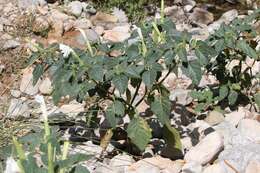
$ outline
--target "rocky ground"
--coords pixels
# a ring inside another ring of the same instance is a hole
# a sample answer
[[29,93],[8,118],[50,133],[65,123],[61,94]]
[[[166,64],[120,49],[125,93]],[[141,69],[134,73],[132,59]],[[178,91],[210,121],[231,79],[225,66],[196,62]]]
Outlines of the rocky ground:
[[[72,101],[64,104],[59,107],[53,105],[50,95],[52,88],[50,79],[47,75],[34,86],[32,84],[32,67],[26,67],[26,59],[34,50],[32,43],[39,42],[45,45],[57,42],[84,49],[85,45],[83,37],[77,28],[83,29],[91,42],[102,41],[121,42],[128,38],[132,29],[132,24],[122,10],[116,9],[110,14],[96,10],[88,3],[76,1],[63,5],[57,3],[48,3],[44,0],[25,0],[11,1],[0,0],[0,97],[0,115],[1,123],[14,119],[24,118],[37,121],[40,113],[39,106],[34,100],[35,94],[41,94],[45,96],[48,110],[50,114],[62,112],[72,117],[84,111],[87,105]],[[142,173],[146,172],[157,173],[243,173],[255,173],[260,172],[260,114],[249,107],[241,107],[234,111],[228,110],[224,113],[214,111],[206,113],[202,116],[197,116],[183,108],[191,103],[192,99],[188,94],[191,80],[184,76],[177,76],[173,75],[164,83],[172,92],[170,100],[182,106],[177,110],[173,111],[174,118],[172,122],[181,132],[184,157],[179,158],[165,149],[156,149],[160,144],[157,139],[154,144],[147,147],[142,157],[138,157],[120,151],[110,144],[106,152],[117,151],[118,154],[111,158],[105,158],[102,162],[94,158],[85,164],[93,173],[120,173],[124,172],[133,173]],[[228,24],[237,17],[242,17],[251,11],[242,14],[236,9],[228,10],[218,18],[206,8],[198,5],[192,0],[186,1],[179,1],[165,8],[165,14],[173,20],[179,30],[187,30],[192,33],[194,38],[204,40],[224,22]],[[103,149],[90,140],[74,148],[72,152],[80,152],[91,153],[99,157]],[[218,82],[210,76],[204,76],[200,84],[201,86]],[[160,124],[156,121],[152,121],[154,128],[158,128],[158,132],[155,136],[160,136]],[[142,113],[148,108],[144,102],[138,109]],[[253,69],[259,72],[260,64],[255,63]],[[117,56],[115,51],[110,56]],[[260,31],[259,25],[255,28]],[[97,131],[96,136],[100,136]]]

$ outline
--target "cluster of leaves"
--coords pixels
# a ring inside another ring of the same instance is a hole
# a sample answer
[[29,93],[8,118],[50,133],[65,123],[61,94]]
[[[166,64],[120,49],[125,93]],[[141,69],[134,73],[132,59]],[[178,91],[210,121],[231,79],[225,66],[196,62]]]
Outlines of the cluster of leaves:
[[[240,103],[256,102],[259,106],[259,94],[253,92],[258,92],[252,89],[254,86],[256,88],[259,84],[259,74],[252,74],[252,67],[256,62],[260,60],[260,52],[256,50],[257,43],[255,39],[258,33],[253,29],[252,24],[254,21],[258,21],[260,17],[260,11],[258,10],[244,19],[235,19],[230,25],[222,24],[218,30],[207,39],[207,44],[212,46],[218,55],[207,64],[207,73],[214,75],[219,82],[219,85],[197,91],[194,91],[190,94],[201,103],[196,107],[198,111],[207,109],[209,107],[218,104],[223,103],[224,106],[233,106]],[[246,60],[251,59],[252,64],[247,65]]]
[[157,6],[159,1],[153,0],[134,0],[130,1],[126,0],[98,0],[94,2],[99,8],[111,9],[115,7],[121,9],[125,11],[130,20],[138,21],[142,19],[147,15],[145,11],[144,12],[144,7],[148,7],[149,4],[153,4],[153,6]]
[[[135,145],[141,150],[143,150],[151,138],[151,130],[147,123],[143,118],[139,117],[136,107],[143,101],[149,104],[153,113],[156,115],[161,123],[172,135],[165,135],[166,141],[172,141],[172,146],[181,150],[181,146],[178,132],[170,125],[169,117],[171,110],[171,104],[168,98],[170,92],[163,86],[163,81],[167,78],[169,74],[176,71],[179,67],[192,79],[194,84],[198,84],[202,76],[202,66],[206,65],[212,50],[207,44],[201,41],[194,41],[189,33],[177,31],[173,22],[169,19],[162,19],[162,20],[145,22],[139,29],[134,31],[129,39],[122,43],[98,43],[92,46],[92,51],[75,49],[65,58],[59,50],[58,45],[51,45],[47,50],[40,47],[38,52],[34,53],[31,57],[30,64],[36,63],[36,67],[34,71],[34,84],[40,77],[45,69],[51,68],[49,71],[54,71],[53,76],[53,84],[54,90],[52,95],[55,104],[57,104],[63,96],[69,95],[71,99],[76,99],[79,101],[84,101],[88,97],[98,96],[99,100],[109,99],[113,102],[105,111],[106,118],[112,129],[116,127],[120,119],[129,114],[131,121],[127,129],[128,136]],[[196,59],[189,61],[187,57],[187,51],[195,50],[200,56]],[[143,97],[137,100],[141,84],[145,84],[145,92]],[[122,54],[116,58],[109,57],[110,51],[116,51]],[[167,71],[166,75],[162,77],[163,71]],[[135,91],[131,92],[131,86]]]
[[[81,162],[88,160],[93,156],[79,153],[73,154],[66,153],[67,155],[65,159],[64,154],[64,150],[69,150],[65,145],[64,141],[60,140],[61,139],[58,133],[57,128],[52,128],[50,136],[46,137],[45,131],[37,128],[35,132],[22,137],[18,141],[14,136],[13,141],[14,145],[6,147],[4,151],[6,153],[1,153],[6,157],[12,155],[18,160],[17,163],[19,167],[21,173],[33,173],[37,172],[42,173],[85,173],[89,172],[85,167],[81,165]],[[52,155],[48,155],[49,146],[51,143]],[[53,166],[54,170],[51,171],[48,169],[49,165]],[[52,163],[49,162],[50,157],[53,159]],[[64,143],[63,147],[60,146]],[[10,166],[14,167],[14,165],[10,165]]]

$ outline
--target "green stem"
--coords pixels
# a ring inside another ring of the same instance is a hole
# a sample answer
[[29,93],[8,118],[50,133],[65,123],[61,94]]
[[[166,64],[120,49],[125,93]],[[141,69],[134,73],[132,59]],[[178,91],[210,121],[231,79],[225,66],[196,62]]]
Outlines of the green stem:
[[162,24],[164,21],[164,0],[161,0],[161,4],[160,15],[161,19],[160,17]]
[[54,167],[53,162],[54,162],[53,158],[54,160],[53,155],[53,149],[52,145],[50,141],[50,130],[48,122],[48,119],[46,119],[44,120],[45,136],[45,142],[47,143],[47,147],[48,161],[48,173],[54,173]]
[[[63,151],[62,156],[62,160],[66,160],[67,158],[69,147],[69,143],[70,145],[69,141],[66,140],[64,143]],[[64,171],[66,170],[62,169],[61,169],[59,173],[66,173]]]
[[17,153],[19,157],[19,161],[18,159],[17,163],[21,173],[25,173],[25,172],[24,168],[22,164],[25,159],[26,161],[26,157],[25,154],[21,145],[14,136],[13,138],[13,142],[16,149]]

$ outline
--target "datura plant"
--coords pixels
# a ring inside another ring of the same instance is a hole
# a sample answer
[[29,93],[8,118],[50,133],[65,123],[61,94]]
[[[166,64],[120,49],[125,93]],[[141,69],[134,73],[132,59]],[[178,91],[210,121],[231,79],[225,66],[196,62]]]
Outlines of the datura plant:
[[[143,102],[147,103],[150,107],[150,109],[163,126],[164,137],[168,147],[181,150],[180,136],[178,132],[170,123],[171,103],[168,98],[170,93],[163,83],[171,73],[177,74],[178,69],[182,69],[182,72],[192,79],[194,89],[199,84],[205,69],[211,70],[213,74],[221,67],[225,68],[226,61],[237,58],[230,53],[239,53],[241,60],[248,56],[258,60],[259,54],[254,51],[247,42],[240,37],[240,31],[232,29],[232,26],[222,26],[223,31],[219,30],[206,41],[194,40],[190,34],[185,31],[181,32],[177,30],[174,23],[169,19],[161,17],[162,18],[151,22],[145,22],[140,26],[135,28],[132,33],[130,38],[121,43],[100,42],[90,45],[86,39],[86,49],[84,50],[56,44],[50,45],[47,49],[38,44],[38,51],[32,54],[28,64],[36,66],[33,73],[35,84],[45,71],[49,71],[52,75],[52,84],[54,89],[52,95],[54,103],[58,104],[62,97],[69,96],[70,99],[76,99],[79,103],[91,97],[95,97],[98,100],[94,107],[104,112],[105,117],[109,124],[112,130],[119,126],[119,120],[128,115],[131,120],[127,126],[126,131],[131,142],[142,151],[149,142],[152,135],[152,131],[145,119],[138,114],[137,107]],[[237,83],[230,80],[226,80],[225,84],[229,86],[228,93],[235,96],[238,89],[231,88],[228,84],[232,82],[232,86]],[[98,103],[104,100],[110,100],[111,104],[105,109],[101,108]],[[86,122],[91,122],[96,116],[90,113],[86,115]],[[195,52],[196,58],[188,59],[187,52]],[[119,52],[119,56],[115,57],[109,56],[112,51]],[[143,94],[140,96],[141,85],[145,85]],[[238,23],[231,24],[238,28],[243,27]],[[224,64],[219,63],[222,59]]]
[[[210,88],[203,88],[198,91],[194,91],[190,94],[199,101],[197,108],[198,111],[204,110],[215,105],[227,105],[232,106],[240,104],[256,103],[260,108],[260,94],[258,89],[259,87],[259,65],[254,71],[253,66],[259,63],[260,55],[259,47],[257,48],[259,41],[257,37],[260,33],[252,27],[260,18],[260,10],[256,10],[253,14],[242,19],[233,20],[230,25],[222,24],[219,29],[206,40],[208,45],[212,46],[218,55],[207,64],[206,69],[208,73],[214,75],[219,82],[219,84],[215,86],[211,86]],[[195,53],[199,56],[199,52]]]

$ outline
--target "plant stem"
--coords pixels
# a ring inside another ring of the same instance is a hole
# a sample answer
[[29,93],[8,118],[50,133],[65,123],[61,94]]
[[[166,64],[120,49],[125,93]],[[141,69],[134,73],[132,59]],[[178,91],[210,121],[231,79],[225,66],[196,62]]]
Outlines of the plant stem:
[[142,82],[140,81],[136,89],[133,97],[130,103],[132,105],[135,99],[138,94],[138,92],[140,88]]
[[160,17],[162,24],[164,21],[164,0],[161,0],[161,6],[160,13]]
[[[70,144],[68,140],[67,139],[64,143],[62,156],[62,160],[66,160],[67,158],[68,153],[69,145]],[[59,173],[64,173],[64,169],[61,169]]]
[[23,161],[27,159],[26,158],[25,154],[21,145],[14,136],[13,138],[13,142],[16,149],[17,153],[19,157],[19,160],[17,162],[18,165],[21,173],[25,173],[24,168],[22,164]]
[[137,107],[140,103],[141,105],[141,103],[144,99],[147,94],[147,87],[145,87],[145,92],[142,98],[136,103],[134,107]]

